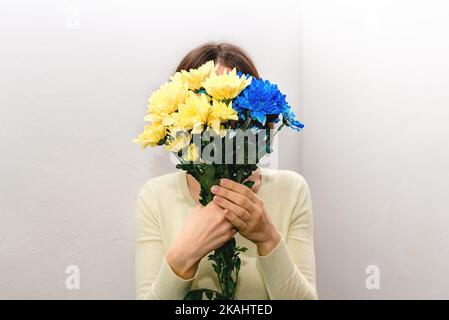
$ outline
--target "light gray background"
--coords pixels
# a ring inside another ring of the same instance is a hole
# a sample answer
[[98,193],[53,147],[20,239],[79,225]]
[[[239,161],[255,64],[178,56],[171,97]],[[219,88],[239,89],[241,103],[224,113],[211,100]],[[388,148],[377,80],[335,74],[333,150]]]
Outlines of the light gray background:
[[[306,126],[301,135],[285,130],[280,140],[280,167],[299,171],[309,182],[314,207],[318,290],[321,298],[449,298],[449,205],[447,201],[449,176],[449,92],[449,38],[448,5],[443,1],[333,1],[313,0],[225,2],[201,1],[10,1],[0,3],[0,107],[0,298],[133,299],[134,209],[136,192],[148,178],[174,170],[166,154],[156,151],[141,152],[131,141],[142,129],[147,96],[168,77],[184,54],[191,48],[207,40],[230,41],[242,46],[252,55],[261,74],[279,84]],[[65,289],[66,265],[79,265],[81,272],[81,290]],[[380,290],[368,290],[365,285],[367,265],[378,265],[381,275]]]

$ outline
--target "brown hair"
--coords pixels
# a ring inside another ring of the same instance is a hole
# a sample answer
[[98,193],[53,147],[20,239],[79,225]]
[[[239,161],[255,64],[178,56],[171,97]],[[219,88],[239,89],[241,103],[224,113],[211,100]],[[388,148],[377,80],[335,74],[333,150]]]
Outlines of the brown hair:
[[251,75],[255,78],[259,78],[259,74],[249,55],[241,48],[235,45],[228,43],[219,43],[209,42],[191,50],[182,60],[178,66],[176,71],[195,69],[210,60],[230,68],[235,68],[242,73]]

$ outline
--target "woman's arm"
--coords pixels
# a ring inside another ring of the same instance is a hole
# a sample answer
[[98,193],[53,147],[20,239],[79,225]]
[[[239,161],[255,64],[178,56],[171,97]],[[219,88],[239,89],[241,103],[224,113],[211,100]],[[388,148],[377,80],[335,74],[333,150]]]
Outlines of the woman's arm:
[[302,177],[297,186],[297,201],[291,219],[288,233],[285,238],[282,234],[281,239],[275,248],[267,255],[262,256],[258,254],[258,258],[265,281],[270,299],[318,299],[315,283],[315,258],[313,242],[313,220],[311,196],[308,184]]
[[[179,300],[183,299],[190,289],[193,281],[197,276],[199,263],[202,258],[231,239],[236,232],[232,225],[224,216],[224,211],[213,202],[203,207],[199,205],[190,213],[182,228],[168,249],[166,249],[161,230],[159,211],[156,204],[158,199],[147,182],[141,189],[137,198],[136,237],[136,290],[138,299],[166,299]],[[169,195],[177,190],[170,190],[163,193],[169,197],[160,196],[161,201],[170,201]]]
[[137,299],[156,300],[163,300],[167,299],[182,300],[189,290],[193,281],[197,274],[197,270],[193,277],[189,279],[184,279],[180,277],[172,270],[165,257],[166,250],[163,242],[159,220],[155,206],[155,198],[149,185],[145,184],[140,190],[137,198],[136,219],[136,261],[135,265],[136,295]]

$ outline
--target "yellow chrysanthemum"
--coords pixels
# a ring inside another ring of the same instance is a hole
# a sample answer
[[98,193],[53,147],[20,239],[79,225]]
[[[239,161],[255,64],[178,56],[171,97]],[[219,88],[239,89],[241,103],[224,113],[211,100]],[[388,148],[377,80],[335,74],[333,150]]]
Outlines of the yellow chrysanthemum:
[[228,106],[226,103],[218,101],[214,99],[210,114],[208,118],[208,124],[216,133],[220,133],[220,124],[231,120],[238,120],[237,111],[232,108],[232,102],[230,102]]
[[133,140],[134,143],[137,143],[141,145],[142,150],[149,146],[154,147],[152,146],[156,146],[159,142],[161,140],[165,137],[166,131],[166,127],[163,125],[159,123],[152,123],[154,124],[144,126],[144,130],[138,137]]
[[183,155],[183,159],[186,161],[196,162],[199,158],[199,148],[194,144],[190,144],[186,149]]
[[173,115],[174,117],[174,122],[173,127],[179,129],[186,130],[184,131],[191,130],[193,134],[200,133],[203,131],[204,126],[207,122],[208,117],[211,109],[211,106],[208,99],[206,95],[202,94],[196,94],[190,90],[186,97],[185,102],[179,105],[177,113]]
[[190,69],[189,71],[183,70],[174,74],[171,78],[171,80],[176,81],[180,81],[187,84],[188,88],[191,90],[197,90],[202,86],[202,82],[214,72],[215,68],[214,61],[210,60],[196,69]]
[[187,84],[179,81],[170,81],[162,85],[159,90],[153,93],[148,100],[148,104],[147,115],[144,119],[145,121],[149,121],[161,123],[168,125],[166,118],[171,114],[176,111],[180,103],[184,102],[188,89]]
[[166,146],[166,149],[173,152],[177,152],[182,149],[189,144],[191,139],[191,135],[185,132],[176,135],[170,136],[170,138],[167,142],[165,148]]
[[228,129],[227,129],[222,125],[221,124],[219,131],[219,136],[223,138],[224,137],[226,136]]
[[242,90],[252,82],[252,76],[247,79],[243,74],[240,78],[236,72],[237,72],[235,67],[232,71],[218,75],[215,73],[213,73],[207,78],[203,81],[202,85],[205,89],[209,95],[211,95],[214,99],[219,100],[232,99],[239,95]]

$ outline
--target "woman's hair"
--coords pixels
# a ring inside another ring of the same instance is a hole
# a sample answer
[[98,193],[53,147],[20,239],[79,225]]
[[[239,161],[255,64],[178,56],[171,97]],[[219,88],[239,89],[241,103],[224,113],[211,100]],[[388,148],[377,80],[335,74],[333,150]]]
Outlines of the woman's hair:
[[210,60],[230,68],[235,68],[242,73],[251,75],[255,78],[259,78],[259,74],[249,55],[241,48],[235,45],[228,43],[216,43],[210,42],[193,49],[182,59],[176,70],[178,72],[182,70],[188,71],[191,69],[195,69]]

